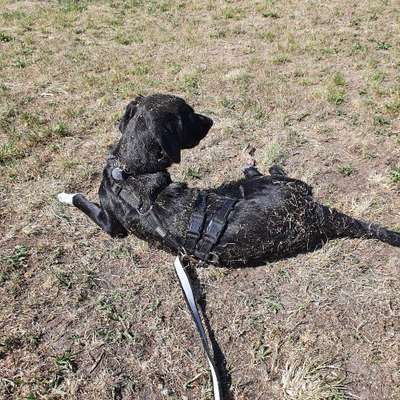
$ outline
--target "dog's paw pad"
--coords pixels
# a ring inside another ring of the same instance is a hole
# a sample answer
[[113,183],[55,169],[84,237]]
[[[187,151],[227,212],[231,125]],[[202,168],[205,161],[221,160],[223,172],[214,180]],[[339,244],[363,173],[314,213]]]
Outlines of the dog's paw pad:
[[57,199],[62,203],[70,205],[73,205],[73,197],[77,194],[75,193],[66,193],[62,192],[64,193],[60,193],[57,195]]

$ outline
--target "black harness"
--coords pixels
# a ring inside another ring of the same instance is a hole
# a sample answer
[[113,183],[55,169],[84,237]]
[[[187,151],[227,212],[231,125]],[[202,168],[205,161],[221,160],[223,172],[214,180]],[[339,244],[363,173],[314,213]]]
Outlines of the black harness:
[[[116,187],[116,194],[122,199],[133,207],[132,214],[138,213],[139,217],[146,221],[153,231],[158,234],[167,245],[176,249],[183,254],[188,256],[192,256],[204,263],[208,263],[217,264],[219,260],[218,255],[212,251],[218,242],[226,228],[229,215],[238,200],[233,198],[225,197],[221,205],[211,217],[206,225],[207,217],[207,194],[203,191],[199,191],[194,206],[194,210],[191,216],[183,245],[163,226],[152,205],[146,210],[142,210],[142,201],[134,192],[125,190],[123,187],[117,184]],[[130,175],[117,167],[113,169],[111,174],[116,183],[124,180]],[[128,214],[128,220],[130,219]]]
[[185,245],[184,247],[188,254],[192,255],[197,258],[206,263],[218,263],[219,259],[217,254],[212,252],[213,249],[218,242],[224,231],[227,225],[229,215],[238,200],[226,197],[221,205],[210,219],[205,228],[206,217],[207,196],[205,192],[200,191],[195,202],[194,210],[191,216],[185,240]]

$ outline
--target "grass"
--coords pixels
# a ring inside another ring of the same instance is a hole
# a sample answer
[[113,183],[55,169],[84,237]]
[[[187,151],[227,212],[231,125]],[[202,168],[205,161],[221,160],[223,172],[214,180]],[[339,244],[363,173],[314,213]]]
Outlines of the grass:
[[338,167],[339,174],[340,173],[344,176],[349,176],[353,174],[354,172],[354,167],[352,165],[348,164],[345,164]]
[[0,145],[0,164],[5,164],[8,162],[14,161],[23,156],[23,152],[15,143],[11,142],[7,142]]
[[17,245],[14,250],[14,251],[11,255],[5,256],[2,257],[2,260],[6,262],[9,266],[13,268],[20,267],[25,263],[28,253],[28,249],[23,245]]
[[396,168],[394,168],[389,172],[391,182],[396,184],[400,184],[400,167]]
[[201,175],[200,170],[199,168],[192,167],[188,167],[188,168],[185,172],[185,179],[201,179]]
[[346,82],[344,76],[340,72],[336,72],[333,76],[330,84],[328,85],[326,98],[329,102],[334,105],[339,105],[345,102],[346,96],[346,89],[345,91]]
[[299,363],[287,364],[282,379],[284,389],[284,400],[344,400],[349,399],[345,392],[344,378],[337,374],[334,366],[327,364],[322,364],[316,365],[312,362],[307,362]]
[[270,143],[272,144],[268,145],[264,151],[264,157],[263,157],[265,166],[266,165],[279,164],[282,164],[285,160],[287,156],[287,154],[284,148],[281,144],[277,143]]
[[[290,177],[302,179],[313,185],[316,199],[333,207],[398,230],[399,178],[398,164],[400,96],[398,76],[398,8],[394,2],[373,0],[347,5],[338,0],[323,3],[263,1],[187,2],[175,0],[127,1],[122,0],[35,2],[1,1],[0,12],[0,296],[2,329],[0,333],[0,397],[18,399],[102,399],[178,398],[211,399],[208,368],[171,268],[172,256],[136,238],[110,239],[79,211],[58,204],[54,197],[61,191],[83,192],[95,202],[106,156],[119,137],[117,126],[125,105],[138,94],[173,93],[184,97],[195,109],[215,120],[209,135],[194,149],[182,151],[182,163],[171,170],[171,177],[197,187],[217,187],[223,182],[241,178],[241,152],[249,143],[255,147],[259,169],[265,173],[271,164],[282,164]],[[339,400],[351,398],[396,399],[400,397],[400,381],[393,371],[399,339],[396,328],[399,309],[398,251],[383,243],[358,239],[330,241],[318,251],[270,263],[262,267],[232,270],[218,268],[196,269],[210,323],[228,364],[231,382],[229,397],[240,399],[271,398],[283,399]]]

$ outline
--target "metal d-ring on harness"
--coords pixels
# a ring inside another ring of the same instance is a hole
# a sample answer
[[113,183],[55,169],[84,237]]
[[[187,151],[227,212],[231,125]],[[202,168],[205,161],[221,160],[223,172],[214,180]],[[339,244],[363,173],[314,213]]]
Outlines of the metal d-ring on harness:
[[[133,212],[138,213],[167,244],[173,248],[177,249],[179,253],[175,260],[174,266],[186,301],[200,337],[210,367],[213,383],[214,400],[221,400],[221,387],[218,375],[208,343],[208,338],[202,323],[188,275],[186,274],[184,265],[186,256],[191,255],[200,260],[199,264],[208,263],[218,263],[218,256],[212,250],[219,240],[223,233],[226,227],[229,215],[238,199],[225,198],[222,204],[208,222],[207,227],[204,229],[206,222],[207,196],[205,192],[199,191],[194,207],[194,211],[191,216],[184,244],[180,244],[163,226],[152,206],[147,210],[142,210],[142,200],[132,192],[126,190],[118,185],[115,193],[134,208]],[[123,181],[130,175],[119,168],[114,168],[111,174],[115,181]]]

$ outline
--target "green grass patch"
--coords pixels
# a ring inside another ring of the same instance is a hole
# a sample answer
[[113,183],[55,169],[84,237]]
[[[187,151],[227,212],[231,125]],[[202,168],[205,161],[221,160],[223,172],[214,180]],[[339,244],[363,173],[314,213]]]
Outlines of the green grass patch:
[[375,70],[371,77],[372,82],[375,84],[379,84],[383,82],[386,76],[384,72],[377,70],[376,72]]
[[287,158],[287,154],[284,148],[278,143],[272,143],[267,146],[263,157],[265,165],[269,166],[273,164],[279,164],[283,163],[286,159]]
[[1,145],[0,146],[0,165],[3,164],[13,161],[22,157],[24,153],[15,143],[11,142],[7,142]]
[[265,31],[267,32],[260,32],[258,35],[259,38],[264,41],[272,43],[276,38],[276,34],[270,31]]
[[399,184],[400,184],[400,167],[395,167],[397,168],[393,168],[389,173],[389,176],[392,183]]
[[326,98],[328,102],[334,105],[339,105],[345,102],[346,97],[346,93],[345,89],[346,83],[345,79],[342,73],[337,72],[332,76],[331,81],[328,85],[326,93]]
[[230,7],[226,7],[222,12],[222,16],[226,19],[230,19],[239,20],[242,16],[242,10],[238,8]]
[[392,46],[392,45],[386,42],[378,42],[376,48],[379,50],[389,50]]
[[396,114],[396,115],[400,113],[400,96],[397,98],[393,99],[393,100],[386,103],[385,106],[386,110],[390,113],[392,114]]
[[188,167],[184,174],[186,179],[192,179],[190,180],[197,179],[201,179],[201,175],[200,170],[199,168],[192,167]]
[[67,126],[63,121],[59,121],[52,127],[52,131],[55,135],[63,137],[67,136],[71,133],[70,132]]
[[352,165],[350,164],[346,164],[338,167],[338,171],[344,176],[349,176],[353,174],[354,173],[354,169]]
[[181,88],[185,91],[192,94],[198,94],[200,82],[200,80],[197,74],[195,73],[191,73],[193,74],[188,74],[183,76],[181,79]]
[[334,86],[330,86],[327,90],[327,98],[328,102],[334,105],[338,105],[343,104],[346,98],[346,93],[344,89],[335,87]]
[[344,77],[342,73],[338,72],[336,72],[333,77],[333,81],[334,85],[339,86],[345,86],[346,84],[345,78]]
[[382,115],[376,115],[373,117],[374,125],[377,126],[385,126],[390,125],[390,121]]
[[28,255],[28,248],[23,245],[16,245],[13,252],[9,255],[0,256],[0,285],[12,278],[12,276],[18,276],[22,267],[25,266]]
[[15,39],[12,36],[4,32],[0,32],[0,42],[5,43],[13,41]]
[[143,36],[141,34],[137,32],[133,33],[129,33],[121,32],[123,33],[118,33],[114,38],[115,41],[120,44],[125,46],[129,45],[133,43],[140,44],[144,42]]
[[280,53],[282,54],[278,54],[273,57],[272,62],[273,64],[278,65],[286,64],[286,63],[290,62],[290,59],[288,54],[286,53]]
[[54,361],[56,365],[60,368],[61,371],[67,371],[76,372],[77,368],[77,365],[75,361],[75,357],[70,351],[66,351],[60,355],[56,356]]

